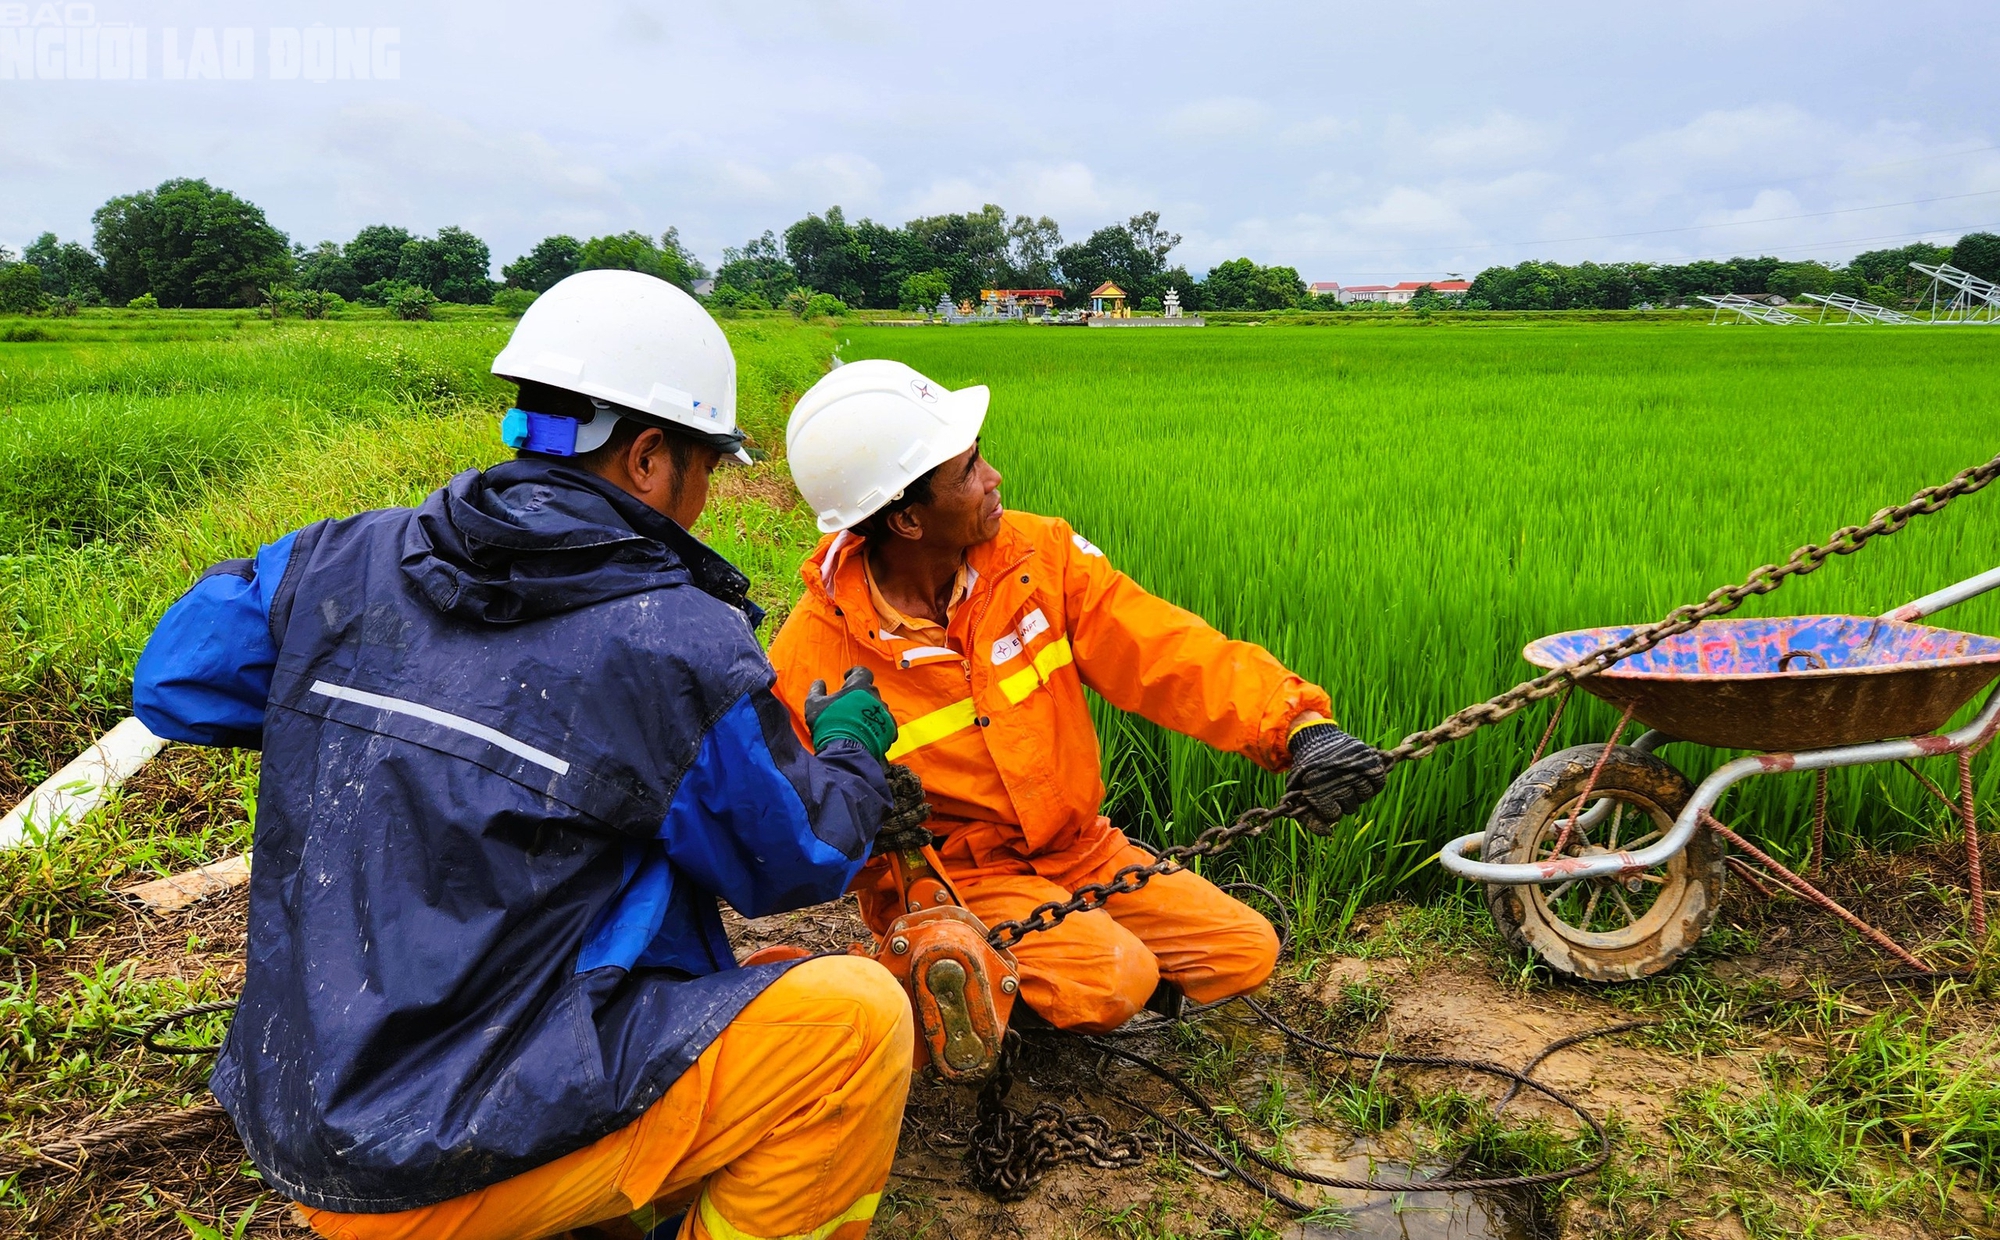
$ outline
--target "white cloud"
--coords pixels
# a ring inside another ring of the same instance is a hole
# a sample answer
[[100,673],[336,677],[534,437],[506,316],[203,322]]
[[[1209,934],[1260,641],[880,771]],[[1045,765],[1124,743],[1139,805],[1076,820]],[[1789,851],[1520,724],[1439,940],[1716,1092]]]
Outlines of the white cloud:
[[1280,145],[1295,147],[1319,146],[1342,141],[1361,133],[1362,127],[1359,122],[1352,119],[1326,115],[1286,125],[1277,132],[1276,139]]
[[1212,142],[1244,136],[1262,127],[1271,113],[1270,106],[1261,100],[1239,96],[1220,96],[1187,103],[1172,109],[1163,119],[1163,129],[1169,137],[1192,142]]
[[1555,134],[1551,127],[1539,125],[1505,112],[1494,112],[1472,124],[1442,126],[1420,138],[1417,148],[1425,158],[1447,169],[1486,168],[1514,165],[1535,160],[1551,152],[1555,145]]
[[810,200],[840,204],[865,211],[877,198],[883,183],[883,171],[872,161],[860,155],[848,153],[833,153],[800,161],[792,166],[791,178],[800,193]]
[[998,203],[1014,214],[1050,215],[1081,236],[1079,219],[1102,219],[1114,210],[1113,199],[1126,197],[1101,185],[1092,170],[1081,162],[1069,161],[1053,164],[1020,162],[1002,171],[944,178],[931,182],[909,200],[904,214],[911,216],[975,210],[987,202]]

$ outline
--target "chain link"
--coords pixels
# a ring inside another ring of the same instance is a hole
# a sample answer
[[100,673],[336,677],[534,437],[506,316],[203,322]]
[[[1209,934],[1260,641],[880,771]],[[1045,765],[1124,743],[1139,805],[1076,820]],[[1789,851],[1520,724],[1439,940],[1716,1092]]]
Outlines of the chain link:
[[998,950],[1009,950],[1029,934],[1054,928],[1072,914],[1093,911],[1104,906],[1112,896],[1137,892],[1156,876],[1179,869],[1187,859],[1218,854],[1238,839],[1255,837],[1276,820],[1295,817],[1308,808],[1304,798],[1289,792],[1271,807],[1251,807],[1230,824],[1210,827],[1189,843],[1161,850],[1155,862],[1121,867],[1108,882],[1089,884],[1077,889],[1068,899],[1038,905],[1022,918],[996,923],[989,932],[988,942]]
[[966,1156],[969,1178],[975,1187],[1004,1202],[1024,1199],[1037,1181],[1062,1161],[1083,1160],[1105,1170],[1139,1165],[1160,1148],[1159,1140],[1136,1130],[1118,1133],[1106,1118],[1092,1114],[1073,1116],[1056,1103],[1042,1103],[1023,1116],[1006,1105],[1021,1044],[1020,1033],[1011,1029],[1005,1034],[998,1066],[981,1091]]

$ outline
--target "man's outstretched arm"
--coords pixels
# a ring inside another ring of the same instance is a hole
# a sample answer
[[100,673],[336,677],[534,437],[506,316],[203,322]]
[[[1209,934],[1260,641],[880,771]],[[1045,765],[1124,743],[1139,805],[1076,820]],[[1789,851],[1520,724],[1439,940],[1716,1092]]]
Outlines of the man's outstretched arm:
[[267,697],[278,652],[270,621],[271,602],[288,565],[297,534],[293,532],[262,548],[254,557],[225,561],[211,568],[163,614],[139,659],[133,679],[134,712],[152,733],[169,740],[212,746],[261,748]]
[[1073,535],[1067,545],[1063,579],[1075,660],[1084,683],[1117,706],[1225,751],[1240,753],[1268,769],[1283,770],[1289,763],[1289,733],[1304,716],[1332,714],[1327,693],[1292,672],[1259,645],[1228,638],[1195,614],[1148,593],[1085,540]]

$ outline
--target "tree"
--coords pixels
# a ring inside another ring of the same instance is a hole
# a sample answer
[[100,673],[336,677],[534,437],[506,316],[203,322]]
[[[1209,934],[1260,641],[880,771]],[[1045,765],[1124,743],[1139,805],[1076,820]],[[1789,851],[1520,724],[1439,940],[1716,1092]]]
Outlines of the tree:
[[935,308],[941,297],[947,297],[950,292],[950,276],[942,270],[932,270],[905,277],[900,286],[899,308],[908,311],[929,311]]
[[32,312],[40,306],[43,293],[41,272],[34,264],[23,262],[10,262],[0,268],[0,313],[21,314]]
[[490,278],[491,255],[487,244],[463,228],[448,226],[440,229],[434,239],[415,238],[405,243],[400,254],[395,278],[397,282],[424,288],[440,301],[462,304],[490,304],[493,284]]
[[676,258],[685,269],[691,286],[694,280],[709,278],[708,269],[681,240],[677,226],[668,226],[662,234],[659,249]]
[[347,300],[358,300],[363,286],[352,261],[337,243],[327,239],[309,251],[301,249],[295,250],[297,273],[294,283],[300,288],[326,292]]
[[403,247],[415,238],[409,230],[389,225],[375,225],[362,228],[342,252],[351,266],[356,284],[362,289],[395,279],[400,264]]
[[1906,246],[1857,254],[1846,266],[1869,285],[1881,290],[1871,299],[1886,304],[1909,303],[1921,298],[1931,279],[1910,268],[1912,262],[1934,265],[1951,261],[1951,248],[1920,242]]
[[780,304],[799,283],[796,272],[787,259],[783,245],[768,229],[764,234],[740,247],[725,247],[722,263],[715,276],[718,295],[725,288],[734,289],[737,295],[754,294],[768,306]]
[[541,293],[577,270],[583,247],[580,241],[564,233],[542,239],[528,254],[501,269],[503,278],[510,287]]
[[1766,282],[1767,290],[1794,302],[1805,293],[1826,293],[1834,286],[1836,273],[1824,264],[1812,261],[1784,262],[1775,267]]
[[45,232],[26,248],[20,260],[35,265],[40,271],[43,290],[53,296],[87,303],[99,300],[102,294],[103,270],[97,255],[77,242],[60,242],[52,232]]
[[1058,287],[1061,277],[1057,256],[1063,245],[1059,227],[1048,215],[1033,219],[1025,215],[1016,215],[1008,230],[1008,262],[1011,269],[1011,284],[1016,287],[1031,288]]
[[784,235],[784,249],[801,283],[826,292],[849,304],[863,304],[868,298],[870,249],[846,223],[842,209],[836,205],[828,209],[824,217],[811,214],[787,228]]
[[1159,213],[1149,211],[1130,217],[1125,224],[1109,226],[1093,232],[1083,243],[1059,248],[1055,256],[1071,303],[1087,298],[1091,289],[1109,279],[1135,300],[1163,296],[1170,274],[1181,282],[1173,285],[1188,294],[1194,287],[1183,268],[1170,272],[1164,267],[1166,256],[1178,245],[1181,237],[1159,228]]
[[909,221],[904,228],[912,244],[905,247],[904,261],[922,264],[911,270],[943,269],[951,276],[953,296],[960,299],[976,299],[980,289],[1005,283],[1008,272],[1009,235],[1005,212],[995,204],[986,204],[976,213],[938,215]]
[[670,230],[669,234],[675,246],[671,251],[657,246],[648,235],[632,230],[613,236],[593,238],[582,245],[577,258],[577,270],[613,269],[640,271],[690,290],[698,264],[691,267],[686,253],[678,248],[678,236]]
[[1292,308],[1305,303],[1306,286],[1294,268],[1281,266],[1263,267],[1246,257],[1219,263],[1208,272],[1200,287],[1203,308],[1222,310],[1240,309],[1265,310]]
[[1949,260],[1950,264],[1988,281],[2000,282],[2000,235],[1988,232],[1974,232],[1962,236],[1952,248]]
[[1160,212],[1148,211],[1130,217],[1126,226],[1136,248],[1150,258],[1152,270],[1156,272],[1164,269],[1166,257],[1182,240],[1181,235],[1168,232],[1160,228]]
[[271,226],[257,206],[199,179],[176,178],[154,189],[111,199],[93,215],[96,251],[103,256],[106,292],[120,302],[150,290],[164,307],[254,305],[258,287],[289,280],[294,272],[286,236]]

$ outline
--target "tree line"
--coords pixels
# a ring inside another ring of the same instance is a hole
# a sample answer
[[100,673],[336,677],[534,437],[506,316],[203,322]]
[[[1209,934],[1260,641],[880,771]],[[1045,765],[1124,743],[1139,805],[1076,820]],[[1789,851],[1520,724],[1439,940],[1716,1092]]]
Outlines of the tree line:
[[[565,234],[546,237],[492,278],[491,248],[469,230],[450,225],[427,237],[390,224],[369,225],[345,243],[294,244],[251,202],[201,179],[176,178],[149,190],[113,198],[94,213],[91,245],[43,233],[17,257],[0,248],[0,312],[99,304],[211,308],[260,305],[295,307],[309,316],[355,301],[388,306],[407,317],[425,317],[435,302],[521,306],[565,276],[584,270],[611,268],[646,272],[703,295],[716,308],[790,308],[799,313],[837,313],[849,307],[928,310],[941,300],[976,301],[982,288],[1053,289],[1064,306],[1081,305],[1105,281],[1118,285],[1138,310],[1157,309],[1171,288],[1189,310],[1391,309],[1373,302],[1341,307],[1330,297],[1312,298],[1297,269],[1239,258],[1217,263],[1198,279],[1171,256],[1182,240],[1151,210],[1066,242],[1056,221],[985,205],[979,211],[925,216],[894,226],[863,218],[850,222],[839,205],[725,249],[712,275],[670,226],[656,238],[639,230],[581,239]],[[1926,281],[1907,264],[1945,262],[2000,281],[2000,235],[1971,232],[1949,247],[1921,243],[1860,254],[1844,265],[1761,257],[1679,264],[1526,262],[1482,270],[1462,299],[1420,290],[1411,306],[1518,310],[1609,309],[1685,304],[1700,295],[1843,293],[1888,305],[1908,305],[1922,295]]]
[[254,203],[202,179],[177,177],[151,189],[111,199],[94,213],[90,245],[44,233],[17,256],[0,249],[0,312],[99,304],[197,308],[252,306],[306,297],[318,307],[356,301],[400,307],[440,303],[520,305],[574,271],[609,268],[643,271],[705,295],[717,307],[870,308],[928,309],[942,298],[975,302],[982,288],[1056,289],[1063,304],[1081,304],[1104,281],[1116,283],[1138,307],[1157,307],[1171,287],[1189,309],[1270,309],[1301,304],[1306,289],[1296,270],[1239,259],[1217,265],[1199,281],[1170,257],[1181,240],[1150,210],[1067,243],[1053,218],[1010,215],[992,203],[975,212],[926,216],[893,227],[865,218],[850,222],[838,205],[725,250],[713,276],[670,226],[656,238],[637,231],[580,239],[563,233],[544,238],[491,279],[492,250],[468,229],[449,225],[426,237],[391,224],[369,225],[345,242],[294,245]]
[[1783,260],[1767,256],[1681,264],[1524,262],[1512,267],[1493,267],[1479,273],[1471,283],[1463,303],[1467,308],[1515,310],[1628,309],[1646,305],[1661,306],[1684,305],[1701,296],[1777,294],[1794,301],[1806,294],[1843,294],[1890,307],[1908,308],[1922,298],[1931,280],[1910,267],[1912,261],[1934,266],[1943,262],[2000,283],[2000,235],[1975,231],[1949,246],[1921,243],[1860,253],[1844,264]]

